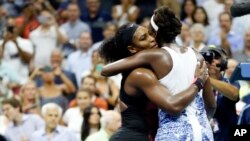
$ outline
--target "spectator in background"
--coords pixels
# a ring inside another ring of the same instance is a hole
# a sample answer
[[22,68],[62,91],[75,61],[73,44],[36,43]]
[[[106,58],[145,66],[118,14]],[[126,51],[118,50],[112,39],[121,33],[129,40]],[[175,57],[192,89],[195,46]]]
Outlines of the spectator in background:
[[22,8],[25,3],[25,0],[2,0],[4,1],[3,3],[3,7],[8,11],[8,15],[12,17],[15,17],[19,16]]
[[89,25],[88,25],[80,20],[80,13],[78,5],[75,3],[70,3],[67,7],[68,21],[60,26],[60,29],[64,35],[66,35],[69,41],[69,43],[73,45],[74,46],[65,45],[64,44],[63,50],[63,54],[67,56],[71,53],[77,49],[74,47],[77,44],[80,37],[83,32],[91,32]]
[[0,46],[0,102],[5,98],[10,97],[12,93],[11,93],[12,91],[11,90],[16,87],[20,87],[23,82],[22,78],[18,75],[18,74],[12,67],[12,66],[5,61],[3,59],[3,48],[4,47]]
[[112,11],[112,18],[113,18],[116,23],[117,21],[118,26],[120,26],[127,23],[135,23],[139,15],[140,11],[140,10],[135,4],[134,6],[134,1],[132,0],[120,0],[122,4],[113,6]]
[[107,22],[111,21],[112,19],[111,15],[110,14],[106,12],[101,9],[101,1],[99,0],[86,0],[86,5],[87,10],[81,15],[81,20],[87,23],[91,27],[93,42],[95,43],[99,41],[103,40],[103,28]]
[[211,27],[208,20],[208,16],[204,8],[202,7],[195,7],[197,8],[193,11],[192,16],[192,18],[193,24],[198,23],[202,24],[205,28],[205,32],[206,38],[207,39],[210,34],[211,30]]
[[65,125],[75,133],[76,136],[80,141],[81,137],[81,126],[83,122],[83,115],[84,111],[87,107],[91,105],[92,95],[92,94],[89,90],[85,89],[82,89],[77,92],[76,99],[77,106],[75,107],[69,108],[65,113],[63,117],[63,121]]
[[87,137],[88,138],[84,141],[109,141],[109,139],[112,135],[115,131],[116,132],[121,125],[121,116],[118,112],[109,110],[111,111],[108,111],[104,112],[100,120],[101,124],[101,128],[98,132],[91,135]]
[[22,106],[22,109],[23,113],[29,114],[31,113],[35,114],[39,114],[40,116],[40,98],[39,100],[40,93],[39,95],[38,90],[35,83],[36,82],[30,81],[26,83],[22,86],[20,93],[20,98]]
[[[64,70],[62,67],[63,56],[61,50],[57,49],[54,49],[51,53],[50,59],[50,63],[53,70],[55,72],[58,68],[61,69],[62,73],[72,82],[75,87],[76,88],[77,88],[77,84],[75,74],[69,71]],[[36,75],[34,79],[34,82],[35,80],[37,86],[39,87],[43,86],[43,82],[44,83],[40,75]],[[54,83],[58,85],[62,84],[64,83],[60,76],[56,75],[54,79]],[[64,96],[70,101],[75,98],[75,93],[69,94],[68,94],[64,92]]]
[[233,58],[237,60],[239,62],[250,62],[250,27],[245,31],[244,40],[244,45],[243,50],[241,50],[234,54]]
[[238,121],[238,125],[249,125],[250,123],[250,104],[247,104],[243,109],[241,113]]
[[5,9],[1,4],[0,6],[0,40],[4,39],[3,38],[4,33],[6,29],[6,17],[7,13]]
[[201,24],[194,24],[191,28],[190,30],[191,36],[193,40],[193,42],[192,42],[190,47],[191,47],[197,50],[198,52],[202,50],[206,45],[204,44],[205,38],[205,29],[203,25]]
[[[53,73],[53,69],[51,67],[47,66],[46,67],[39,69],[39,68],[34,71],[30,78],[31,79],[35,78],[33,77],[40,74],[39,73],[42,75],[43,82],[44,82],[43,86],[39,88],[40,92],[40,102],[41,106],[46,105],[44,104],[52,102],[56,103],[62,107],[64,111],[67,109],[68,102],[66,98],[63,96],[63,92],[65,92],[69,94],[75,92],[75,88],[71,81],[66,77],[64,73],[63,74],[60,68],[57,68]],[[57,76],[61,78],[63,82],[63,84],[55,84],[54,79],[55,76]]]
[[224,0],[207,0],[207,1],[203,3],[203,6],[207,13],[209,18],[209,22],[213,28],[217,26],[219,17],[219,14],[223,12],[224,10]]
[[11,98],[13,99],[6,99],[3,101],[2,102],[2,107],[4,115],[12,122],[10,126],[6,129],[5,138],[6,136],[7,140],[14,141],[27,141],[31,136],[33,132],[34,132],[45,125],[44,124],[43,120],[37,115],[29,114],[23,114],[21,108],[22,107],[20,102],[18,100]]
[[226,12],[230,13],[231,12],[230,9],[232,5],[235,1],[236,0],[224,0],[224,12]]
[[214,31],[210,36],[208,40],[208,44],[212,44],[222,48],[225,50],[229,57],[232,57],[236,52],[241,50],[243,47],[243,38],[238,34],[231,30],[232,24],[232,18],[230,14],[226,12],[224,12],[220,14],[219,19],[220,24],[220,28]]
[[185,22],[186,23],[190,26],[191,26],[193,22],[192,19],[192,14],[195,9],[197,5],[196,6],[196,1],[194,0],[185,0],[182,5],[181,8],[181,21]]
[[59,125],[59,122],[63,111],[61,107],[54,103],[48,103],[42,107],[42,114],[45,121],[45,127],[44,127],[37,131],[33,133],[31,139],[30,137],[30,141],[46,141],[50,140],[55,141],[77,141],[77,139],[73,133],[71,131],[64,127]]
[[92,49],[93,50],[97,50],[103,42],[105,40],[110,38],[114,36],[117,29],[117,25],[115,23],[111,22],[108,22],[104,25],[102,33],[104,38],[102,41],[97,42],[93,44]]
[[87,107],[84,111],[84,112],[83,116],[84,120],[82,124],[81,136],[81,140],[84,141],[85,141],[87,137],[93,134],[98,132],[101,126],[100,125],[100,121],[101,115],[100,111],[97,107],[93,106],[91,106]]
[[38,13],[36,11],[35,7],[34,7],[32,2],[26,2],[23,7],[22,10],[22,15],[17,18],[16,19],[16,23],[19,29],[19,35],[26,39],[30,37],[29,36],[30,32],[37,28],[39,25],[39,23],[37,19],[37,15]]
[[148,17],[144,17],[146,18],[143,18],[142,23],[141,21],[140,25],[146,28],[149,26],[150,22],[150,18]]
[[7,21],[6,34],[5,32],[4,38],[0,43],[3,49],[4,54],[3,58],[6,62],[7,63],[12,66],[14,71],[16,71],[23,81],[25,81],[28,79],[29,71],[29,65],[31,60],[33,56],[33,47],[31,41],[27,39],[24,39],[18,36],[18,30],[15,24],[15,22],[13,18],[9,18]]
[[83,73],[86,71],[90,70],[92,68],[91,57],[93,50],[91,49],[92,43],[91,33],[89,32],[82,32],[80,36],[79,43],[79,50],[73,53],[68,56],[65,68],[65,70],[67,70],[74,73],[76,76],[77,81],[77,85],[80,86],[81,82],[82,74]]
[[182,23],[181,32],[176,38],[176,42],[179,46],[183,46],[187,47],[190,46],[192,40],[190,32],[190,28],[188,24],[186,23]]
[[36,29],[32,31],[30,35],[30,39],[32,42],[34,46],[35,50],[34,63],[35,67],[42,67],[48,65],[50,65],[50,58],[52,50],[56,48],[58,46],[58,42],[59,44],[63,44],[67,42],[67,38],[59,31],[55,18],[53,16],[49,11],[43,10],[38,18],[38,20],[41,25]]
[[235,59],[229,58],[231,59],[228,59],[227,65],[227,69],[225,73],[225,77],[229,79],[230,79],[231,76],[235,69],[239,63],[239,61],[238,63]]
[[175,14],[179,19],[180,13],[180,3],[178,3],[178,0],[157,0],[157,6],[158,8],[162,6],[165,6],[170,8]]

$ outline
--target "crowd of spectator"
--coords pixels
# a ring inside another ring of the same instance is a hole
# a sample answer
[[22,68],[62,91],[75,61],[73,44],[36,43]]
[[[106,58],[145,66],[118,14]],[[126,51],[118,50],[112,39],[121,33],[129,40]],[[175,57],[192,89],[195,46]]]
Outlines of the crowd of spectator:
[[[98,53],[98,49],[105,39],[108,39],[114,35],[118,27],[126,23],[136,23],[147,27],[154,9],[160,6],[167,6],[172,9],[182,22],[182,32],[176,39],[177,44],[184,47],[191,47],[199,51],[208,45],[212,44],[225,50],[228,56],[228,68],[225,73],[224,77],[229,78],[237,65],[242,62],[250,62],[250,15],[234,18],[230,17],[230,7],[236,0],[115,0],[1,0],[0,5],[0,105],[0,134],[9,141],[45,141],[49,140],[58,141],[107,141],[110,137],[121,125],[121,117],[119,113],[118,102],[121,76],[105,77],[101,75],[102,66],[106,65]],[[249,98],[250,90],[250,81],[241,81],[237,87],[239,91],[233,97],[224,95],[233,101],[233,109],[226,114],[232,115],[236,114],[239,118],[239,124],[250,124]],[[216,121],[212,119],[213,132],[216,132]],[[223,116],[218,110],[216,116]]]

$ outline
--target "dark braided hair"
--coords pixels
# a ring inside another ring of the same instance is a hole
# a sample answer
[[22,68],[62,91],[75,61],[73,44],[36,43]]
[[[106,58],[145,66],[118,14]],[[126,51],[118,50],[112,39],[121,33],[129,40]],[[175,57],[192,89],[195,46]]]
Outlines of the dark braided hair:
[[113,62],[120,59],[127,57],[132,55],[130,51],[128,49],[128,45],[133,45],[132,40],[135,31],[138,27],[138,25],[132,24],[125,24],[118,29],[114,37],[111,38],[104,41],[99,49],[99,53],[106,63]]
[[182,25],[180,21],[170,9],[166,7],[160,7],[154,11],[154,21],[159,28],[156,35],[156,41],[158,44],[158,45],[162,46],[163,43],[170,43],[174,41],[176,36],[181,33],[181,27]]

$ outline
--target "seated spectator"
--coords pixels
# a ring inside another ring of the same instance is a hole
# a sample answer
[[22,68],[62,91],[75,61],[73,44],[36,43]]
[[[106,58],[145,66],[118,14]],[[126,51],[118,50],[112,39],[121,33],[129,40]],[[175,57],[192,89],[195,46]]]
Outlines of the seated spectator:
[[20,15],[21,10],[24,5],[24,1],[26,0],[3,0],[5,1],[1,1],[1,3],[6,10],[8,11],[8,15],[12,17],[16,17]]
[[98,108],[94,106],[90,106],[85,109],[83,117],[84,119],[83,124],[82,122],[81,138],[82,141],[86,141],[85,140],[88,136],[98,132],[100,128],[100,122],[101,114]]
[[107,111],[104,113],[103,114],[100,120],[101,124],[101,128],[98,132],[91,135],[87,137],[88,138],[84,141],[109,141],[109,139],[112,135],[115,131],[116,132],[121,125],[121,116],[118,112],[109,110],[111,111]]
[[76,99],[77,106],[75,107],[69,108],[65,113],[63,117],[63,121],[66,126],[75,133],[76,137],[80,140],[81,136],[81,126],[83,122],[83,115],[84,111],[87,107],[91,105],[92,95],[90,91],[82,89],[77,92]]
[[35,114],[39,114],[40,116],[40,102],[38,90],[35,83],[32,81],[30,81],[26,83],[22,86],[20,93],[20,98],[22,106],[22,109],[23,113],[27,113],[28,114],[32,113]]
[[240,62],[250,62],[250,27],[245,31],[244,40],[244,45],[243,50],[241,50],[235,53],[233,57],[235,59]]
[[86,10],[81,16],[81,20],[86,22],[91,28],[93,41],[94,43],[99,41],[103,40],[103,36],[102,31],[103,33],[103,28],[107,22],[111,21],[112,19],[111,15],[103,10],[102,11],[101,4],[101,0],[86,0]]
[[[39,88],[40,92],[40,98],[41,96],[40,102],[41,106],[46,105],[44,104],[52,102],[56,103],[62,107],[64,111],[66,110],[68,103],[67,99],[63,96],[63,92],[70,93],[71,93],[75,92],[75,88],[71,81],[63,74],[60,68],[57,68],[53,73],[53,69],[50,67],[48,66],[44,67],[45,68],[35,70],[31,76],[31,80],[36,74],[41,73],[43,82],[44,82],[43,86]],[[60,76],[64,83],[59,85],[57,84],[55,84],[54,79],[55,76]]]
[[67,42],[67,38],[62,34],[57,25],[55,18],[49,11],[43,10],[40,14],[38,18],[39,21],[41,25],[30,33],[30,40],[31,40],[33,44],[35,49],[34,62],[35,67],[40,67],[48,65],[50,65],[50,59],[51,53],[58,45],[63,44]]
[[65,67],[65,69],[69,71],[74,73],[76,76],[77,81],[77,85],[80,86],[81,83],[82,73],[91,69],[92,68],[91,57],[93,51],[91,48],[93,41],[92,43],[91,33],[89,32],[82,32],[80,36],[79,45],[79,49],[75,52],[74,52],[68,56]]
[[16,72],[23,81],[27,81],[28,80],[29,70],[29,65],[31,61],[33,54],[34,51],[33,50],[32,42],[30,40],[24,39],[18,36],[18,30],[15,24],[14,19],[10,18],[7,21],[7,25],[6,29],[7,29],[3,40],[0,43],[3,49],[4,54],[3,58],[6,62],[7,63],[12,66],[13,70],[16,71]]
[[190,30],[191,36],[193,40],[193,41],[190,46],[191,47],[195,49],[199,52],[207,45],[204,44],[205,38],[205,29],[203,25],[201,24],[194,24],[191,28]]
[[48,103],[42,107],[42,114],[45,121],[45,127],[33,133],[30,139],[30,141],[49,141],[47,140],[54,141],[77,141],[76,137],[75,136],[71,131],[64,127],[59,125],[59,122],[62,115],[62,108],[58,105],[54,103]]
[[[63,74],[72,82],[75,87],[76,88],[77,88],[77,84],[75,74],[69,71],[67,71],[62,68],[63,56],[61,50],[57,49],[54,49],[51,53],[50,59],[50,63],[54,72],[59,68],[61,69]],[[37,87],[39,87],[43,86],[44,83],[40,75],[36,75],[34,78],[34,80],[36,83]],[[54,79],[55,84],[59,85],[64,84],[64,82],[60,75],[56,75]],[[63,92],[64,96],[70,101],[75,98],[75,93],[68,93],[70,94]]]
[[69,41],[69,43],[73,45],[74,46],[64,46],[63,49],[63,53],[65,56],[69,56],[68,55],[76,50],[77,49],[73,47],[78,43],[77,41],[79,40],[80,36],[83,32],[91,32],[89,25],[88,25],[80,20],[80,13],[78,5],[75,3],[70,3],[67,8],[68,20],[68,21],[60,26],[60,29],[64,35],[66,35]]
[[193,24],[192,18],[192,14],[194,11],[197,5],[196,2],[196,0],[185,0],[182,5],[181,8],[181,21],[185,22],[186,23],[190,26]]
[[36,131],[44,126],[44,122],[38,115],[32,114],[23,114],[21,108],[22,107],[20,102],[18,100],[11,98],[13,99],[6,99],[3,101],[2,102],[2,109],[5,116],[12,122],[10,126],[6,129],[5,136],[9,141],[25,141],[29,139],[31,137],[32,133]]
[[178,0],[157,0],[157,8],[162,7],[160,6],[165,6],[170,8],[179,19],[180,15],[180,2],[179,4]]
[[[93,105],[103,110],[107,110],[108,108],[108,104],[106,100],[104,98],[100,97],[98,93],[97,94],[96,85],[96,78],[93,76],[89,75],[87,76],[82,79],[82,83],[80,89],[86,89],[90,92],[92,96],[90,97],[92,97],[91,101],[92,105]],[[75,107],[77,105],[76,100],[72,100],[70,104],[68,105],[71,107]]]
[[192,40],[190,32],[190,28],[188,24],[186,23],[182,23],[182,26],[180,36],[179,34],[176,38],[176,42],[179,46],[183,46],[185,47],[190,46]]
[[134,6],[134,1],[132,0],[120,0],[122,4],[113,6],[112,11],[112,17],[118,25],[119,26],[120,26],[127,23],[135,23],[139,15],[140,11],[140,10],[135,4]]
[[16,23],[15,23],[19,28],[19,35],[24,38],[26,39],[30,37],[29,36],[30,32],[31,32],[39,26],[39,23],[37,19],[37,13],[35,7],[34,7],[32,2],[25,2],[24,6],[22,8],[22,15],[16,18]]

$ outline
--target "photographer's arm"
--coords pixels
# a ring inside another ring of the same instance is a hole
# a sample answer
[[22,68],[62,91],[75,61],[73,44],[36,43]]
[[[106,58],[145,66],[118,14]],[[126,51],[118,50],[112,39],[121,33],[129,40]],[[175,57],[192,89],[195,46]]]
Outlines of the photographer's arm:
[[203,97],[205,105],[205,108],[207,113],[208,119],[211,119],[213,117],[216,110],[217,105],[214,94],[213,93],[211,84],[210,79],[207,79],[207,81],[205,83],[203,91]]
[[221,93],[226,97],[233,101],[237,101],[239,98],[239,89],[237,87],[223,81],[215,79],[210,77],[210,79],[209,77],[212,87]]

